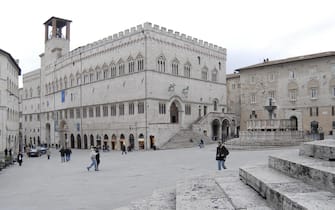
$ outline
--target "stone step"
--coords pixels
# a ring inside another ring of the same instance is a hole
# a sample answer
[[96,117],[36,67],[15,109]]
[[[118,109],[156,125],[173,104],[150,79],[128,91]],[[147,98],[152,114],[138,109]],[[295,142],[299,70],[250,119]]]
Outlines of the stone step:
[[151,197],[144,199],[138,200],[133,202],[128,206],[120,207],[113,210],[175,210],[176,208],[176,189],[174,188],[170,188],[168,189],[161,189],[155,190],[151,196]]
[[267,204],[265,199],[260,196],[257,192],[243,183],[239,178],[238,171],[234,170],[226,170],[217,174],[215,178],[216,182],[221,188],[223,192],[235,209],[262,210],[269,210],[273,209]]
[[261,166],[247,167],[241,167],[239,173],[241,180],[254,189],[262,196],[266,199],[267,203],[275,209],[294,210],[308,209],[309,210],[334,210],[335,204],[335,195],[332,193],[307,184],[297,179],[289,177],[265,165],[259,165]]
[[228,199],[224,194],[221,189],[218,185],[213,177],[203,176],[198,177],[190,178],[189,179],[180,181],[177,183],[176,196],[176,210],[204,210],[208,209],[227,210],[231,210],[235,209],[231,204]]
[[293,153],[291,154],[287,154],[273,155],[269,156],[269,161],[268,163],[270,167],[279,171],[285,174],[298,179],[306,183],[313,185],[317,187],[321,187],[329,191],[335,192],[335,162],[326,161],[321,159],[317,159],[303,156],[299,156]]
[[299,153],[299,155],[309,156],[311,157],[318,158],[326,160],[335,160],[335,140],[331,139],[327,139],[329,140],[322,140],[305,143],[301,146]]

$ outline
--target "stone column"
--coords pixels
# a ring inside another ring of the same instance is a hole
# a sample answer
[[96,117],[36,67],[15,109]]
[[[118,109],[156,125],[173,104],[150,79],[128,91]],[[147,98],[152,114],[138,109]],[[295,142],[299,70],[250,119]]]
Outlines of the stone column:
[[48,30],[48,26],[49,25],[45,24],[45,43],[48,39],[48,32],[49,34]]
[[66,25],[66,40],[70,40],[70,22],[67,22]]
[[56,19],[52,19],[52,38],[56,37],[57,24]]

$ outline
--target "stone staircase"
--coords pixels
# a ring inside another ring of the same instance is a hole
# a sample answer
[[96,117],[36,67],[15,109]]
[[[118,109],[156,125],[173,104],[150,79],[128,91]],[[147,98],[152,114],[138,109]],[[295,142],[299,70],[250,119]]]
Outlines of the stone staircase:
[[241,180],[259,193],[273,209],[296,210],[306,209],[315,210],[335,210],[335,162],[330,160],[334,160],[335,148],[335,144],[334,140],[320,141],[305,143],[301,146],[299,154],[289,153],[269,156],[268,165],[263,165],[240,168],[239,173]]
[[[200,141],[202,138],[205,144],[205,145],[215,143],[214,141],[213,141],[208,137],[198,133],[190,129],[181,129],[180,131],[164,144],[161,147],[160,145],[160,149],[169,149],[188,148],[195,147],[199,145]],[[191,140],[192,138],[192,142]]]
[[119,210],[204,210],[208,209],[229,210],[245,209],[252,210],[335,210],[335,140],[324,140],[305,143],[300,148],[299,155],[294,151],[285,152],[279,155],[273,155],[269,156],[268,165],[258,165],[245,167],[241,167],[239,171],[233,170],[228,170],[218,171],[214,173],[187,178],[178,181],[174,188],[162,190],[157,190],[148,198],[131,203],[129,206],[116,209]]
[[253,190],[239,180],[238,172],[234,170],[227,170],[221,171],[213,175],[202,175],[178,181],[174,189],[157,190],[149,198],[137,201],[128,206],[115,209],[116,210],[193,210],[204,210],[208,209],[227,210],[241,209],[260,210],[272,210],[269,206],[262,197],[261,197]]

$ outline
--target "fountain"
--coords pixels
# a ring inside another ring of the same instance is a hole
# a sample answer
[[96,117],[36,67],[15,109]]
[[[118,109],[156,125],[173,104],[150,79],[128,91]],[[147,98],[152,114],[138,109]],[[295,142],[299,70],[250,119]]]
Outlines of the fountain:
[[272,100],[274,99],[270,98],[269,99],[269,105],[264,106],[264,108],[268,111],[269,115],[269,119],[272,120],[273,113],[274,111],[277,107]]

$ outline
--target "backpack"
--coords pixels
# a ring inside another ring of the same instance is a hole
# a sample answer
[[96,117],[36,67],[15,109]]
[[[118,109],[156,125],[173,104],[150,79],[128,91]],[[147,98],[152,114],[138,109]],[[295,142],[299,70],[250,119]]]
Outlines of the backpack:
[[223,146],[223,148],[222,148],[224,156],[228,156],[229,154],[229,152],[227,148]]

